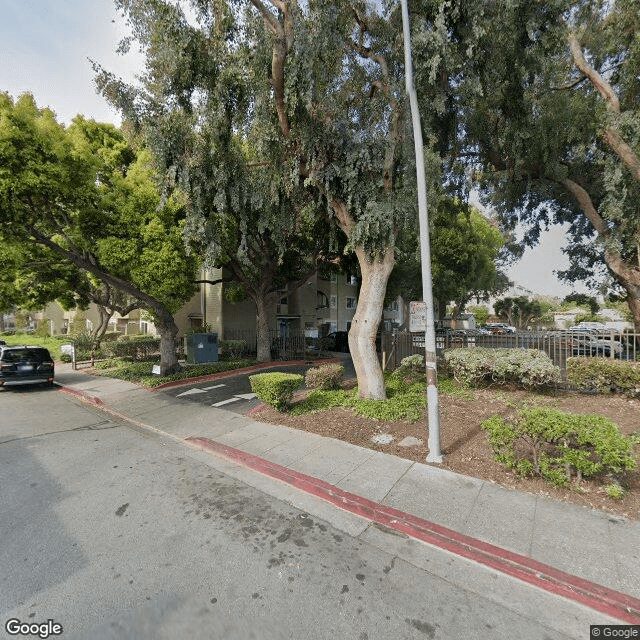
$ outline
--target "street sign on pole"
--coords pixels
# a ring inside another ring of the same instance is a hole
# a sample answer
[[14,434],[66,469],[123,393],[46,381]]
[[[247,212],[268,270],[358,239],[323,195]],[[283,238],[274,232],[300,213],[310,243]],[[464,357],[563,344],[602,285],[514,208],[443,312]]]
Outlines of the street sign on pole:
[[425,303],[420,301],[412,301],[409,305],[409,310],[410,314],[409,319],[409,332],[419,332],[423,333],[426,332],[427,322],[426,318],[427,314]]

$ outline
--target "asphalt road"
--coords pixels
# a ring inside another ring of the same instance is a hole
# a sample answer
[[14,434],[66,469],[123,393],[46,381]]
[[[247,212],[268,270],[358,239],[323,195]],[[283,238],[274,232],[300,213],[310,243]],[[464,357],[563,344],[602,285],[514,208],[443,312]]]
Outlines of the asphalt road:
[[[374,532],[376,544],[352,537],[318,518],[215,470],[214,458],[180,443],[119,422],[55,390],[26,388],[0,393],[0,637],[8,637],[4,626],[10,618],[31,624],[52,620],[63,627],[63,639],[226,639],[365,640],[467,638],[560,640],[569,637],[588,637],[589,614],[578,607],[560,608],[554,618],[544,600],[539,617],[521,614],[517,608],[496,603],[489,595],[506,577],[491,572],[424,545],[415,545],[414,562],[402,560],[391,551],[398,538],[383,531]],[[514,598],[550,598],[532,589],[514,586]],[[451,578],[442,578],[429,570],[430,563],[449,569]],[[558,627],[577,625],[584,635],[560,633]],[[469,571],[480,588],[464,586]],[[556,618],[571,615],[569,623]]]

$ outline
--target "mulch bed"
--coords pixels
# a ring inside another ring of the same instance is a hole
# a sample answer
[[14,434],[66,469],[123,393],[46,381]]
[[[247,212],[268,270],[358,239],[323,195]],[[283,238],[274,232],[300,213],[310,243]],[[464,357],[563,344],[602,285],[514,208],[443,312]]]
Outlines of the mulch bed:
[[[627,518],[640,519],[640,468],[628,473],[621,483],[627,492],[623,500],[614,500],[605,493],[603,486],[609,482],[606,478],[584,481],[566,488],[556,488],[540,478],[521,478],[495,460],[487,441],[487,434],[480,426],[483,421],[496,414],[506,416],[513,415],[519,408],[544,406],[581,414],[600,414],[613,420],[625,435],[640,431],[640,401],[618,396],[589,395],[574,393],[536,394],[524,391],[499,388],[474,390],[472,400],[444,394],[440,394],[441,434],[441,446],[444,457],[443,468],[489,481],[508,487],[614,513]],[[427,455],[427,439],[426,420],[413,423],[406,421],[389,422],[361,417],[349,410],[340,408],[299,416],[280,413],[270,407],[262,407],[250,415],[257,420],[292,427],[424,463]],[[395,439],[389,444],[375,444],[371,438],[382,433],[391,435]],[[406,447],[398,446],[406,436],[422,439],[422,444]]]

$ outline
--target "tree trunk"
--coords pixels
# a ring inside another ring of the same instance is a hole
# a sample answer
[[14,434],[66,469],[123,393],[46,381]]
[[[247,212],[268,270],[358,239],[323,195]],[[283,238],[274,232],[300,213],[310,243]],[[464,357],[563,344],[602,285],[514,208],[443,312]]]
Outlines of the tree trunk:
[[260,362],[271,362],[271,349],[267,310],[267,305],[264,297],[257,295],[254,300],[256,307],[257,359]]
[[176,344],[175,340],[178,332],[178,328],[172,315],[166,312],[161,319],[156,319],[155,323],[160,335],[160,352],[161,356],[160,371],[160,375],[165,376],[173,374],[180,369],[176,353]]
[[640,287],[634,286],[629,284],[624,286],[627,291],[627,303],[632,313],[633,317],[634,327],[636,332],[640,331]]
[[108,328],[108,324],[114,312],[109,310],[101,305],[97,305],[100,318],[100,321],[98,326],[94,333],[94,337],[92,349],[92,357],[94,356],[95,352],[100,346],[101,341]]
[[359,397],[380,400],[386,399],[385,387],[382,369],[377,356],[375,343],[377,331],[381,319],[387,282],[394,264],[394,250],[388,247],[380,259],[370,260],[362,248],[358,247],[356,251],[362,274],[362,282],[356,312],[353,318],[348,338],[351,354],[358,382]]

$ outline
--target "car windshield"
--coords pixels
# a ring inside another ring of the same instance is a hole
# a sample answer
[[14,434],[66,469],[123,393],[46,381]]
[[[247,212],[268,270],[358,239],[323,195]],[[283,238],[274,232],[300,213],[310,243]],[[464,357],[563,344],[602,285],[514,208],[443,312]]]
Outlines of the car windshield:
[[35,360],[39,362],[52,359],[47,349],[41,348],[18,348],[16,349],[5,350],[2,354],[1,359],[6,362],[15,362],[29,360]]

